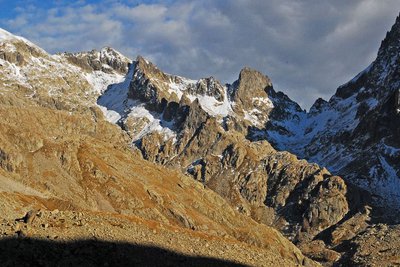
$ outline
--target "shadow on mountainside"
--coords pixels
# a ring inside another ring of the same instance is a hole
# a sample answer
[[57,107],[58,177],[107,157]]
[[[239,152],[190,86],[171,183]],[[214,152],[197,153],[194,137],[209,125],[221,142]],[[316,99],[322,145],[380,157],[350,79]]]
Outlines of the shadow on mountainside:
[[1,266],[244,266],[244,265],[212,258],[187,256],[164,249],[156,247],[125,243],[90,240],[83,240],[70,242],[54,241],[38,239],[24,238],[9,238],[0,240],[0,258]]
[[97,100],[98,105],[106,108],[107,110],[112,111],[122,117],[126,114],[126,110],[128,110],[133,107],[136,103],[128,100],[128,96],[129,86],[132,79],[134,68],[134,64],[131,64],[128,72],[125,78],[122,82],[108,85],[106,90],[103,93]]

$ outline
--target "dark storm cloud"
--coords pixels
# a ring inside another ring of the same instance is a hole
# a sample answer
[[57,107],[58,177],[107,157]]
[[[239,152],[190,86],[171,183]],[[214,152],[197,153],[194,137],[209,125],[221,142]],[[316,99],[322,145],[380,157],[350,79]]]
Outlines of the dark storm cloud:
[[95,4],[87,4],[84,0],[79,4],[70,5],[65,4],[48,9],[43,9],[32,6],[19,9],[19,15],[5,23],[9,30],[14,31],[31,39],[51,52],[88,50],[107,45],[112,46],[131,57],[141,54],[153,61],[167,72],[195,78],[213,75],[224,82],[231,82],[237,78],[238,73],[243,66],[249,66],[257,69],[271,77],[277,89],[285,92],[305,107],[309,107],[317,97],[329,98],[340,84],[345,82],[364,68],[374,59],[381,40],[399,13],[400,0],[325,1],[321,0],[296,1],[292,0],[251,1],[247,0],[223,1],[208,0],[202,1],[155,1],[130,4],[126,2],[108,0]]

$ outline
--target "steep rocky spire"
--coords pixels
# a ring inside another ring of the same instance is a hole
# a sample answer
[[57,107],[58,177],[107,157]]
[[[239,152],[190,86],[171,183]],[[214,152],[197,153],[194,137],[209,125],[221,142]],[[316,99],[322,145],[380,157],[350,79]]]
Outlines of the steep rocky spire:
[[388,31],[385,38],[382,42],[378,53],[378,56],[388,52],[398,52],[400,47],[400,13],[398,17],[397,17],[395,22],[390,31]]
[[252,102],[253,98],[257,97],[261,97],[263,98],[267,97],[266,88],[272,86],[271,80],[266,76],[260,72],[256,70],[250,68],[245,66],[240,72],[238,80],[233,83],[232,89],[230,93],[232,100],[236,102],[240,102],[244,106],[248,106],[246,107],[252,106]]

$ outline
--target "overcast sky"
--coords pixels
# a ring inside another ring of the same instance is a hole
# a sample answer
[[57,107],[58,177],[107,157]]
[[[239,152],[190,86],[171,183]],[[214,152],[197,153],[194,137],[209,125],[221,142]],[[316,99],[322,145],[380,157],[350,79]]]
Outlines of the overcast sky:
[[77,1],[55,0],[42,1],[30,0],[0,0],[0,27],[31,40],[51,53],[70,51],[84,51],[105,46],[111,46],[133,59],[139,54],[151,60],[166,72],[180,75],[195,79],[203,77],[213,76],[225,83],[230,83],[237,79],[240,69],[245,66],[254,68],[269,76],[273,81],[275,89],[286,93],[304,108],[309,108],[318,96],[329,99],[339,85],[344,83],[368,66],[375,57],[381,41],[394,22],[400,10],[400,0],[230,0],[210,0],[128,1],[104,0],[100,1],[86,0]]

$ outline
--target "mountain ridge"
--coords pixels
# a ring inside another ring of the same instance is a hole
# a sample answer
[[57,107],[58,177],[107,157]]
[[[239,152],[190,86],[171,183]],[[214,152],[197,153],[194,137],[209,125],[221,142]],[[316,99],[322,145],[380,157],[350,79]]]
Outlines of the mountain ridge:
[[[347,84],[342,85],[328,102],[318,98],[308,113],[282,92],[276,92],[270,79],[259,71],[246,67],[241,70],[235,83],[224,85],[212,77],[193,80],[165,73],[152,63],[140,56],[133,62],[110,47],[95,51],[51,55],[31,48],[27,42],[0,42],[0,65],[3,70],[0,79],[5,90],[0,96],[0,104],[24,107],[27,103],[34,110],[42,108],[66,112],[70,115],[79,114],[87,118],[81,122],[90,125],[89,135],[99,132],[111,140],[118,131],[123,149],[132,150],[131,158],[149,161],[162,165],[196,181],[197,187],[216,192],[239,214],[248,216],[260,223],[277,228],[309,256],[320,261],[331,263],[353,257],[339,248],[345,242],[364,240],[363,231],[377,227],[373,224],[381,210],[373,205],[381,203],[374,189],[368,193],[356,185],[362,185],[352,173],[369,174],[372,169],[367,166],[380,166],[376,171],[376,177],[396,164],[397,150],[395,123],[375,124],[382,121],[396,122],[399,97],[394,81],[398,81],[398,33],[399,17],[383,42],[376,61]],[[26,158],[5,145],[0,154],[0,164],[6,175],[20,169]],[[173,210],[164,214],[153,215],[158,219],[171,215],[186,227],[197,225],[180,210]],[[59,157],[79,178],[73,165],[76,143],[67,146],[72,149]],[[169,205],[164,203],[165,193],[156,192],[159,185],[146,191],[162,210]],[[89,195],[103,206],[110,208],[110,195],[100,196]],[[29,150],[36,151],[43,147],[42,142],[29,143]],[[102,173],[88,166],[96,179],[103,179]],[[18,189],[20,184],[13,185],[8,179],[5,187]],[[363,153],[368,146],[373,147],[374,155]],[[390,94],[378,93],[385,86],[389,88]],[[359,146],[359,151],[351,145],[354,140]],[[91,159],[96,167],[101,162],[97,159]],[[323,163],[319,165],[297,158]],[[37,187],[29,192],[40,193]],[[385,144],[376,143],[383,137]],[[116,123],[120,128],[109,126]],[[332,173],[322,166],[328,166]]]

